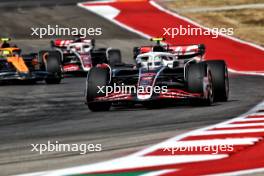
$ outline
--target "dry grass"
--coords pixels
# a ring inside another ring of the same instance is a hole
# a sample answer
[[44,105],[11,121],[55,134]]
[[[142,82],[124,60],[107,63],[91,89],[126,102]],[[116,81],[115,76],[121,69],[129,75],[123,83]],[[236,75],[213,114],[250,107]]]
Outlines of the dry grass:
[[[213,27],[222,28],[234,28],[234,36],[241,39],[258,44],[264,46],[264,9],[242,9],[238,10],[229,10],[223,11],[207,12],[191,13],[185,12],[181,12],[181,15],[186,16],[191,19],[205,26],[213,28]],[[243,2],[252,3],[257,2],[255,3],[260,3],[264,2],[264,0],[216,0],[194,0],[192,6],[199,7],[199,2],[208,2],[204,4],[210,6],[216,5],[214,7],[218,5],[221,6],[223,5],[223,1],[233,5],[234,3],[238,4],[242,4]],[[172,10],[176,10],[173,8],[171,8],[171,4],[177,5],[179,8],[178,4],[183,3],[183,0],[176,0],[178,1],[165,3],[165,5]],[[184,5],[185,7],[191,5],[190,1],[185,1]],[[206,7],[204,5],[200,5],[200,7]]]
[[169,1],[166,3],[169,8],[174,8],[172,9],[179,8],[190,8],[207,7],[216,7],[234,5],[250,4],[263,3],[264,3],[264,0],[176,0],[174,1]]
[[220,12],[200,13],[185,14],[185,16],[189,17],[189,18],[193,19],[199,23],[209,27],[228,28],[234,28],[234,36],[235,36],[242,39],[262,45],[264,44],[264,10],[262,9],[249,9],[245,10],[236,10]]

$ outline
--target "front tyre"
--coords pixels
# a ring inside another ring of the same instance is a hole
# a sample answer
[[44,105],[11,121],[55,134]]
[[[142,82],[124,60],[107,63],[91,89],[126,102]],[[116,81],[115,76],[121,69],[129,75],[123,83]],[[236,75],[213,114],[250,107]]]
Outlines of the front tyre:
[[192,93],[197,93],[202,95],[202,97],[200,98],[194,98],[190,99],[190,103],[195,106],[209,106],[213,103],[214,97],[213,85],[212,80],[212,76],[210,68],[208,67],[206,63],[202,62],[203,63],[198,63],[190,65],[188,69],[187,79],[188,83],[187,83],[189,91]]
[[45,63],[46,70],[48,73],[48,75],[45,81],[48,84],[59,84],[61,82],[62,76],[62,71],[60,59],[60,53],[51,51],[50,52],[46,52],[43,56],[44,63]]
[[225,102],[228,101],[229,95],[229,80],[227,67],[225,61],[221,60],[212,60],[210,61],[206,61],[207,65],[211,68],[213,82],[214,92],[214,101],[221,101]]
[[[86,96],[86,100],[88,107],[90,110],[95,112],[100,111],[107,111],[109,110],[111,106],[111,102],[98,102],[94,101],[96,98],[105,96],[106,95],[105,90],[105,88],[108,84],[109,77],[109,73],[108,70],[95,67],[91,68],[88,74],[87,79]],[[103,92],[101,91],[99,91],[99,86],[100,88],[104,87]]]

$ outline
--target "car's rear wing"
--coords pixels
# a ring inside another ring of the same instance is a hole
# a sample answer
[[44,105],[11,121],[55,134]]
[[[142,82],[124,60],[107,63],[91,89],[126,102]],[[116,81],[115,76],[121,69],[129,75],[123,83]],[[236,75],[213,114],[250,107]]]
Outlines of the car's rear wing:
[[205,45],[203,44],[196,44],[192,45],[184,45],[180,46],[174,45],[168,45],[167,48],[167,52],[173,53],[174,54],[178,56],[188,56],[192,55],[190,56],[196,55],[194,56],[200,55],[204,55],[205,51]]
[[154,51],[161,52],[169,52],[176,55],[180,58],[183,57],[187,58],[191,57],[200,56],[204,55],[205,51],[205,45],[203,44],[194,44],[190,45],[166,45],[160,46],[162,45],[149,46],[135,47],[134,50],[134,58],[138,57],[137,56],[137,55],[149,52],[156,52]]
[[86,43],[92,45],[94,45],[94,40],[92,39],[86,39],[72,40],[60,39],[56,39],[51,41],[51,45],[52,47],[63,48],[67,48],[68,45],[72,43],[81,42]]

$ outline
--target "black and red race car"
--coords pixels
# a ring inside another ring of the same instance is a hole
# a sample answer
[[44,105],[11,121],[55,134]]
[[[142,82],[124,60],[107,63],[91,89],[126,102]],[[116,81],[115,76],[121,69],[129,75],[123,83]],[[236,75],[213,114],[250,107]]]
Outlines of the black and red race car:
[[128,66],[112,67],[106,64],[97,65],[90,70],[87,77],[86,98],[86,103],[91,111],[102,111],[109,110],[113,104],[123,105],[127,102],[137,104],[141,104],[152,107],[158,105],[156,102],[164,100],[173,100],[188,99],[193,105],[210,105],[216,101],[227,101],[229,94],[229,84],[227,66],[223,60],[204,60],[205,48],[203,44],[183,46],[165,45],[161,45],[162,38],[151,39],[157,41],[156,45],[151,46],[135,47],[134,52],[136,62],[136,66]]
[[120,50],[116,49],[108,48],[95,48],[95,40],[93,39],[84,39],[79,36],[74,39],[69,40],[67,39],[60,39],[52,40],[51,42],[51,46],[53,50],[58,51],[61,55],[61,61],[63,65],[63,72],[66,73],[85,73],[89,71],[93,66],[99,63],[107,63],[111,65],[121,62],[121,54]]

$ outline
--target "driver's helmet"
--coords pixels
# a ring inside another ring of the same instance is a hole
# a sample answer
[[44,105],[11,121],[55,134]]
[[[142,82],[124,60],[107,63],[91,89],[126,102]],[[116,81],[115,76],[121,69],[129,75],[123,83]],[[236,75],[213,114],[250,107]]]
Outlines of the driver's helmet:
[[146,56],[140,56],[137,58],[137,62],[141,67],[150,68],[148,69],[153,69],[163,66],[167,66],[172,68],[173,67],[173,63],[175,59],[174,57],[165,55],[150,55]]
[[3,56],[10,56],[11,54],[12,53],[8,50],[1,50],[0,55]]
[[149,63],[148,64],[149,67],[152,68],[156,68],[162,66],[163,66],[163,60],[162,62],[163,58],[163,57],[158,55],[157,56],[153,56]]
[[173,68],[173,65],[174,61],[178,60],[174,57],[176,56],[171,56],[167,55],[169,56],[164,56],[162,57],[162,61],[163,65],[169,67],[169,68]]
[[140,67],[144,68],[148,68],[151,69],[156,68],[162,66],[163,62],[162,64],[162,58],[158,56],[147,55],[145,56],[139,56],[136,60],[137,64],[141,66]]
[[93,48],[93,46],[88,44],[89,43],[86,43],[82,45],[83,49],[83,52],[86,53],[90,52]]
[[80,43],[75,43],[69,44],[68,49],[69,50],[73,52],[81,53],[85,53],[90,52],[90,51],[92,48],[88,43],[78,42]]

